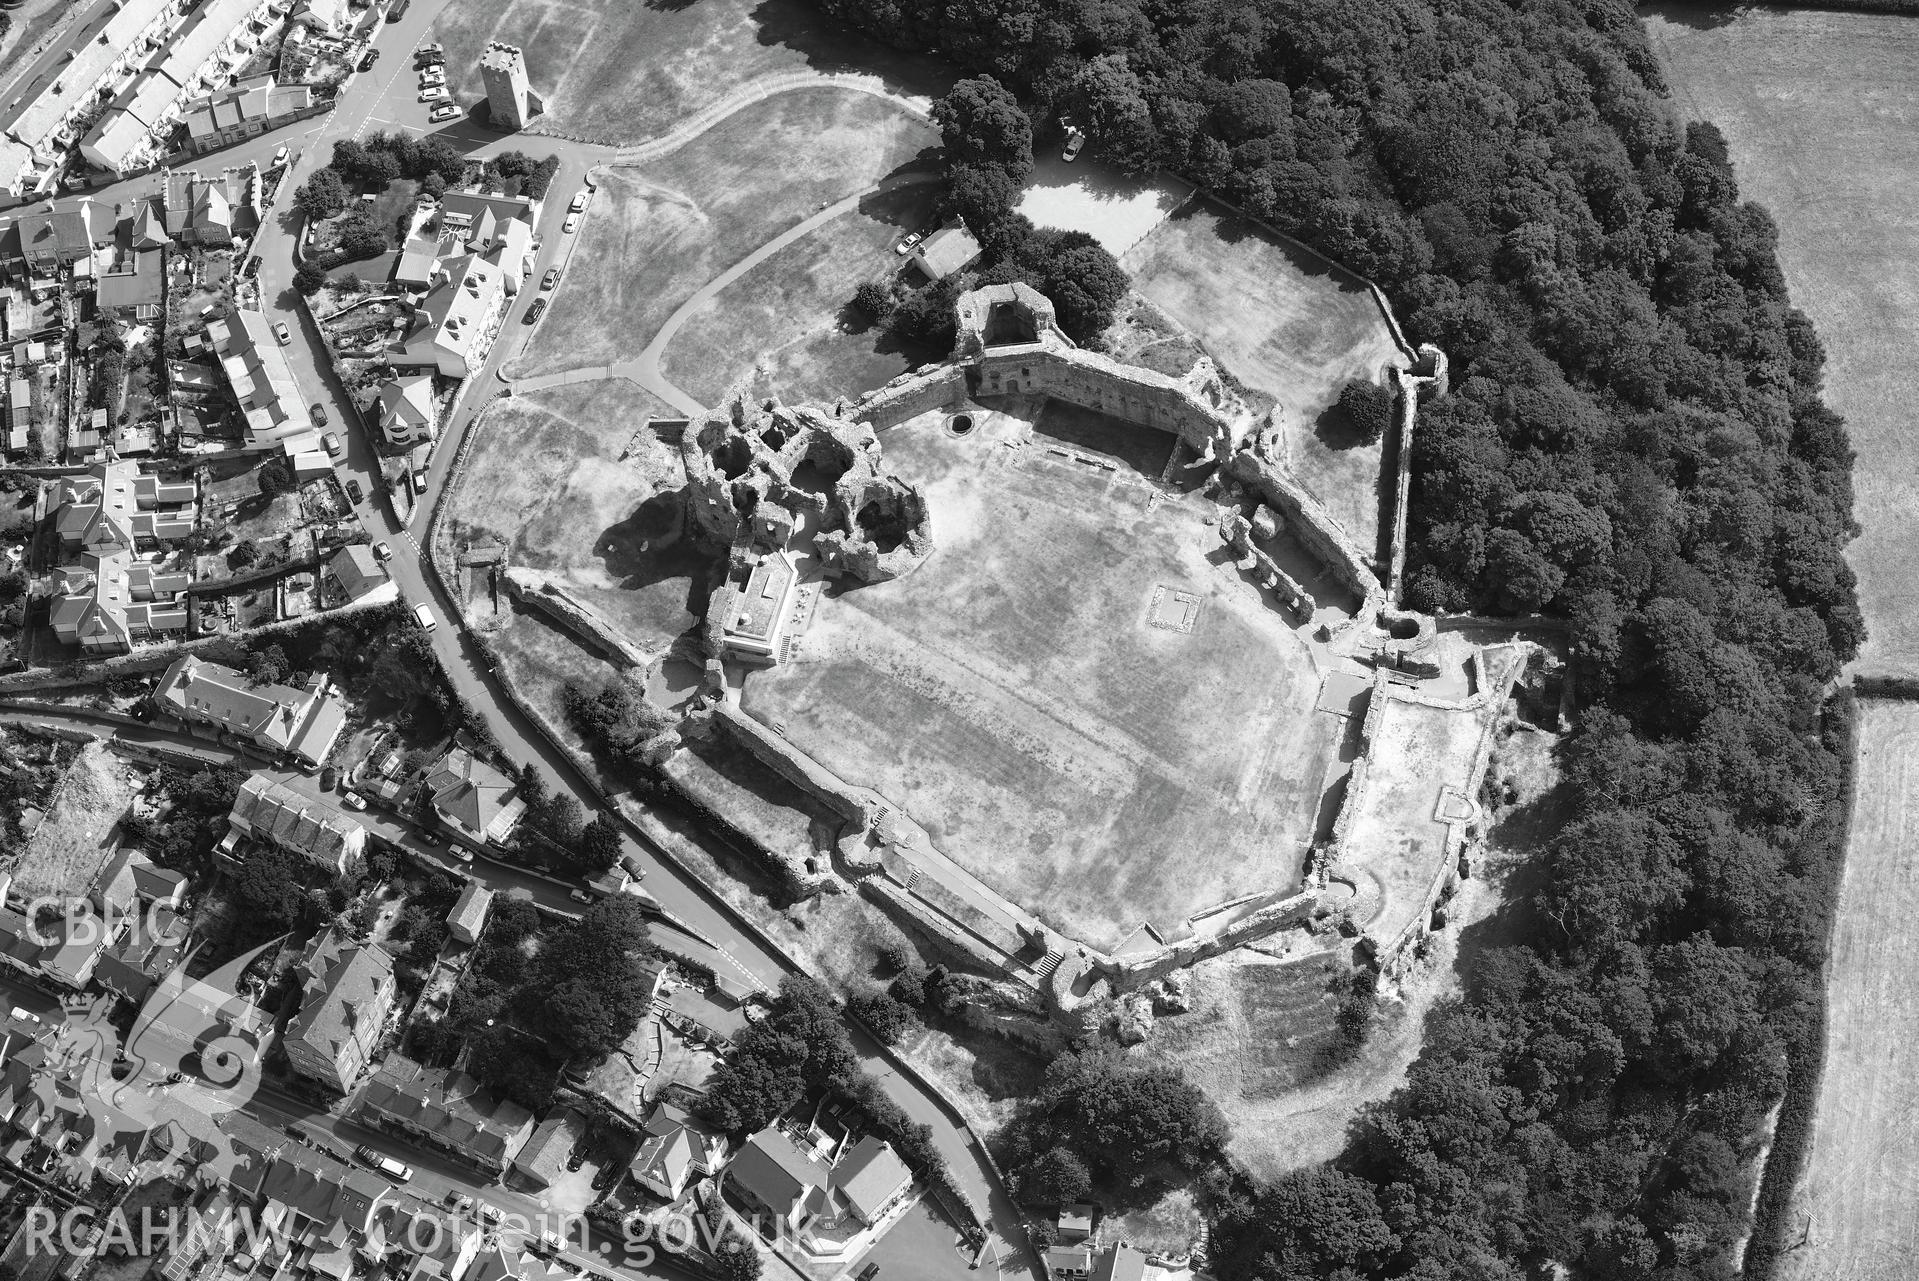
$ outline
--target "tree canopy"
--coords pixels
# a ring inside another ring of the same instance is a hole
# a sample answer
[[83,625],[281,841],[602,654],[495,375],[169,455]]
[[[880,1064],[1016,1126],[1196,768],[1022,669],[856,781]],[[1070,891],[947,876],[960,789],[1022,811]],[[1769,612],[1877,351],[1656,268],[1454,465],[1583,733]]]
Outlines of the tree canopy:
[[[1843,546],[1852,533],[1850,453],[1843,421],[1821,401],[1824,353],[1810,322],[1788,299],[1768,214],[1741,198],[1724,139],[1710,123],[1678,124],[1645,32],[1624,0],[1331,1],[991,0],[814,0],[823,11],[902,48],[936,52],[1013,92],[1034,121],[1063,114],[1089,132],[1089,150],[1134,171],[1173,170],[1371,278],[1387,292],[1411,340],[1436,342],[1451,358],[1450,393],[1421,406],[1414,442],[1406,600],[1421,611],[1547,612],[1567,619],[1586,708],[1563,753],[1571,817],[1553,844],[1523,945],[1484,960],[1485,981],[1427,1018],[1425,1048],[1398,1094],[1364,1119],[1335,1179],[1286,1180],[1286,1213],[1257,1185],[1229,1194],[1216,1241],[1224,1276],[1518,1277],[1552,1260],[1583,1276],[1722,1279],[1747,1204],[1690,1166],[1744,1144],[1778,1096],[1785,1066],[1817,1063],[1819,984],[1841,848],[1850,703],[1824,693],[1864,636]],[[1367,1230],[1348,1242],[1315,1228],[1328,1205]],[[1013,261],[1026,234],[1009,209],[1010,232],[977,227]]]

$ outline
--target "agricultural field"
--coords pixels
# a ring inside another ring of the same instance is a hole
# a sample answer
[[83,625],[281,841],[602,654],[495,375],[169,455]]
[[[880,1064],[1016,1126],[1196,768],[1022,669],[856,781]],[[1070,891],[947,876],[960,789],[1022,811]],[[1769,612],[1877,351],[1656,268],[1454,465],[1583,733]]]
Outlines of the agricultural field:
[[854,283],[884,279],[899,271],[904,260],[892,251],[904,231],[925,223],[931,215],[936,186],[929,184],[879,194],[762,262],[717,293],[687,317],[666,346],[661,369],[669,380],[705,405],[718,404],[728,386],[746,379],[791,401],[853,397],[915,367],[913,359],[847,306]]
[[446,45],[449,88],[462,102],[485,96],[477,65],[486,42],[497,38],[524,50],[532,87],[544,97],[548,111],[529,130],[610,143],[640,143],[766,76],[805,75],[822,64],[883,74],[921,92],[940,94],[952,75],[927,59],[914,60],[829,25],[807,0],[714,0],[623,3],[619,0],[463,0],[443,7],[427,36]]
[[1794,304],[1813,318],[1828,353],[1825,399],[1847,419],[1858,458],[1853,475],[1856,517],[1863,533],[1848,549],[1870,635],[1856,666],[1864,672],[1919,676],[1919,619],[1910,587],[1919,571],[1919,494],[1910,481],[1919,466],[1919,440],[1912,432],[1904,364],[1919,339],[1919,221],[1912,217],[1912,176],[1919,166],[1919,26],[1901,16],[1764,8],[1742,9],[1710,24],[1699,24],[1694,10],[1649,11],[1646,21],[1684,116],[1714,121],[1728,139],[1742,196],[1766,207],[1780,228],[1778,254]]
[[[748,677],[743,704],[848,781],[870,786],[903,808],[956,863],[1057,929],[1110,951],[1143,922],[1176,934],[1193,913],[1241,895],[1297,887],[1339,721],[1314,711],[1321,679],[1314,652],[1250,585],[1209,561],[1219,535],[1201,523],[1198,500],[1171,500],[1135,476],[1104,472],[1048,453],[1039,439],[1015,451],[1004,447],[1011,417],[952,438],[937,415],[890,429],[882,438],[886,467],[926,489],[937,551],[904,579],[823,598],[792,662]],[[1108,420],[1106,436],[1125,439],[1128,427]]]
[[1342,386],[1353,377],[1382,379],[1385,367],[1405,361],[1365,283],[1303,249],[1201,200],[1184,206],[1131,249],[1122,260],[1140,295],[1197,336],[1228,375],[1279,403],[1291,467],[1364,550],[1377,545],[1384,499],[1380,444],[1362,444],[1333,405]]
[[[807,88],[775,96],[738,111],[667,155],[637,169],[615,168],[603,179],[570,267],[530,347],[507,370],[518,379],[632,359],[659,331],[663,323],[705,285],[823,205],[863,191],[911,164],[920,152],[938,141],[933,128],[889,101],[839,88]],[[835,318],[857,277],[819,299],[826,316],[788,318],[804,327]],[[746,372],[757,352],[734,341],[724,365]],[[863,236],[875,240],[892,205],[876,201]]]
[[643,644],[664,645],[691,625],[702,611],[707,558],[681,545],[678,500],[649,501],[681,484],[676,444],[646,433],[637,452],[621,461],[649,414],[668,413],[666,407],[624,379],[608,379],[541,390],[500,403],[487,414],[449,511],[455,542],[492,535],[508,545],[510,562],[553,576]]
[[1919,838],[1919,703],[1865,700],[1860,705],[1856,798],[1828,970],[1826,1063],[1807,1156],[1786,1226],[1789,1241],[1805,1233],[1807,1243],[1780,1256],[1776,1274],[1780,1281],[1819,1281],[1836,1276],[1871,1281],[1909,1276],[1919,1244],[1919,1219],[1910,1210],[1919,1191],[1919,1127],[1913,1123],[1915,1084],[1909,1055],[1919,1033],[1919,989],[1910,981],[1912,920],[1919,911],[1919,864],[1909,854]]

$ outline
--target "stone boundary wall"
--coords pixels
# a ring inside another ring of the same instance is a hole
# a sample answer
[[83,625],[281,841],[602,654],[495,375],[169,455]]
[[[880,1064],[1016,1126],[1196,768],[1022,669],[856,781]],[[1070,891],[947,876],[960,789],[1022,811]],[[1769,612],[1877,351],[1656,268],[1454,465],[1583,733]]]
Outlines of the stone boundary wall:
[[712,723],[749,751],[757,760],[864,832],[868,825],[866,804],[853,787],[772,730],[729,703],[721,702],[713,708]]
[[1410,505],[1411,463],[1420,390],[1431,387],[1434,395],[1444,395],[1448,387],[1448,363],[1445,354],[1435,346],[1427,344],[1418,349],[1422,362],[1430,362],[1432,374],[1419,374],[1396,368],[1393,376],[1400,390],[1400,418],[1398,447],[1395,466],[1393,522],[1389,555],[1387,590],[1389,599],[1394,606],[1401,605]]
[[562,629],[618,665],[643,669],[660,655],[651,655],[625,639],[622,633],[591,607],[576,598],[561,585],[535,571],[518,567],[502,566],[508,594],[516,601],[542,613]]
[[922,368],[899,376],[840,409],[840,416],[857,421],[867,421],[879,432],[935,408],[963,403],[967,395],[966,378],[963,370],[947,364]]
[[1372,558],[1361,551],[1334,517],[1279,464],[1251,451],[1240,451],[1226,463],[1226,474],[1251,486],[1263,499],[1286,519],[1288,532],[1296,535],[1309,553],[1327,567],[1344,587],[1361,600],[1354,616],[1354,626],[1369,626],[1386,603],[1385,592],[1372,567]]
[[[1322,875],[1337,878],[1346,870],[1339,856],[1353,819],[1366,792],[1371,746],[1388,703],[1397,702],[1452,709],[1478,716],[1482,723],[1462,794],[1477,811],[1476,797],[1490,761],[1493,740],[1500,723],[1500,710],[1526,665],[1523,656],[1516,656],[1495,679],[1488,680],[1481,657],[1475,654],[1479,691],[1460,704],[1426,697],[1391,682],[1385,672],[1378,672],[1361,732],[1361,751],[1348,776],[1347,789],[1331,836],[1320,856]],[[1447,828],[1442,857],[1438,859],[1416,912],[1393,938],[1383,940],[1368,934],[1383,975],[1394,979],[1405,973],[1413,947],[1430,933],[1432,912],[1460,878],[1460,856],[1471,819],[1443,820]]]
[[[1075,347],[1039,344],[990,348],[970,359],[986,377],[1017,383],[1018,394],[1040,394],[1176,436],[1203,455],[1210,447],[1220,456],[1238,445],[1255,417],[1241,405],[1237,414],[1228,413],[1229,405],[1212,405],[1195,387],[1218,378],[1210,359],[1202,356],[1184,381]],[[997,388],[989,387],[982,390],[991,395]]]

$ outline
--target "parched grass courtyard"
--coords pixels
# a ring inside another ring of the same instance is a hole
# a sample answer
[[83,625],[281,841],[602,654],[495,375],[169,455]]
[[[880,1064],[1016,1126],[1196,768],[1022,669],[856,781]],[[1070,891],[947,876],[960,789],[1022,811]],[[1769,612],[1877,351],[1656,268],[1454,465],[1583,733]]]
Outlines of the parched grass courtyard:
[[[1314,710],[1320,677],[1310,646],[1234,571],[1200,500],[1163,493],[1126,465],[1110,472],[1050,453],[1044,437],[1013,448],[1031,429],[1023,420],[995,412],[966,437],[948,436],[942,416],[924,416],[881,435],[886,467],[926,488],[937,551],[909,577],[824,599],[792,662],[747,677],[743,705],[849,781],[870,786],[903,808],[959,865],[1065,934],[1111,950],[1143,921],[1172,936],[1193,913],[1240,895],[1297,887],[1341,721]],[[1141,431],[1107,419],[1112,455],[1152,461]]]
[[930,184],[882,193],[777,253],[726,287],[690,316],[668,344],[661,366],[668,379],[706,405],[719,404],[726,388],[745,378],[773,390],[788,401],[825,400],[880,386],[915,366],[916,360],[848,306],[854,286],[862,281],[890,278],[906,261],[892,249],[906,232],[924,224],[931,216],[937,185]]
[[[872,187],[938,142],[935,129],[890,102],[853,91],[824,87],[784,93],[741,110],[669,154],[638,169],[615,168],[605,176],[564,279],[529,349],[508,368],[515,379],[632,359],[651,341],[668,318],[710,281],[821,207]],[[746,367],[757,353],[730,342]],[[843,299],[831,295],[824,304],[835,311]],[[848,297],[856,279],[841,282]]]
[[487,41],[494,38],[523,48],[532,85],[547,100],[547,114],[535,119],[532,130],[626,145],[655,137],[760,76],[807,72],[830,47],[833,62],[907,81],[923,92],[939,94],[952,76],[928,59],[912,59],[829,25],[818,9],[803,0],[633,0],[461,0],[441,10],[427,36],[445,44],[450,88],[463,102],[485,96],[477,64]]
[[670,411],[637,386],[620,378],[545,389],[501,402],[487,413],[449,513],[456,542],[493,536],[508,545],[510,561],[554,577],[645,646],[663,647],[693,623],[704,608],[703,591],[710,558],[682,543],[679,501],[658,497],[682,485],[676,446],[649,433],[631,456],[621,458],[650,415]]
[[1204,200],[1186,205],[1132,248],[1123,259],[1138,292],[1199,338],[1228,374],[1283,406],[1289,464],[1363,549],[1376,546],[1380,524],[1382,447],[1359,443],[1333,405],[1345,383],[1354,377],[1377,378],[1385,366],[1404,360],[1364,281]]

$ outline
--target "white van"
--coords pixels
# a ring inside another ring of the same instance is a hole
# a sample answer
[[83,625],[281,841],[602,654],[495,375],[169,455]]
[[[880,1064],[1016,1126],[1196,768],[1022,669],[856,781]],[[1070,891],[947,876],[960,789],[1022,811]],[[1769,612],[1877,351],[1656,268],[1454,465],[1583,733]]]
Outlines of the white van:
[[417,620],[422,629],[428,631],[434,630],[436,626],[436,621],[428,605],[423,603],[416,606],[414,612]]
[[397,1182],[408,1182],[412,1178],[413,1172],[409,1166],[393,1158],[378,1152],[367,1146],[363,1145],[356,1149],[355,1155],[367,1167]]

